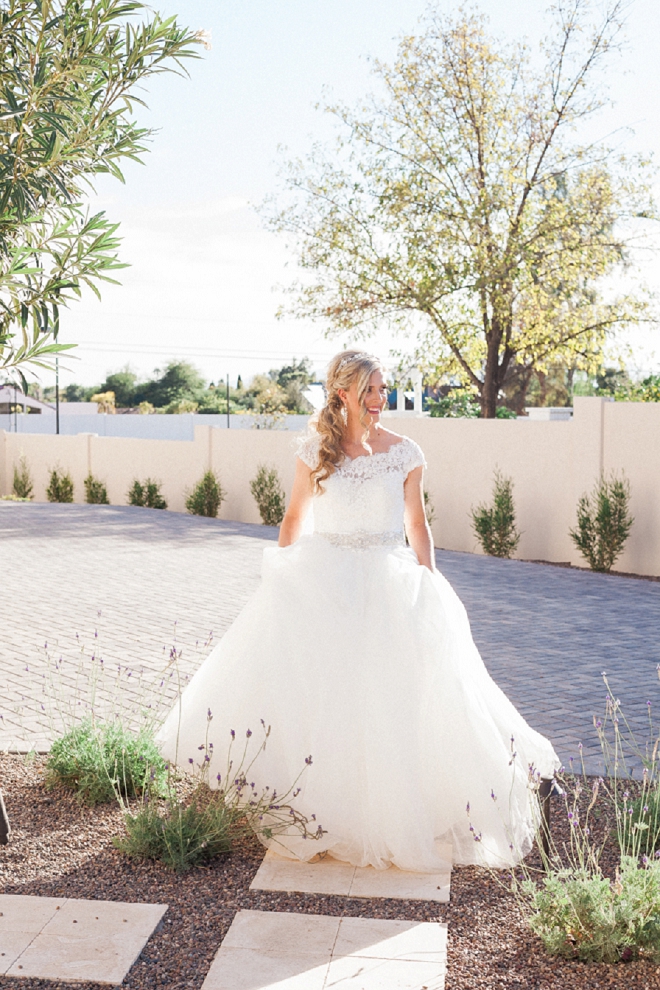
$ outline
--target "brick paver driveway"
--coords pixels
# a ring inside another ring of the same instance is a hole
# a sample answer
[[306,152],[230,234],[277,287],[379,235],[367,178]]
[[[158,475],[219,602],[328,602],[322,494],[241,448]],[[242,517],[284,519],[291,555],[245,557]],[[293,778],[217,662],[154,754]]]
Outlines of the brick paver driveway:
[[[220,638],[258,582],[262,549],[277,533],[268,528],[129,507],[0,503],[0,544],[2,548],[3,580],[0,604],[0,747],[44,746],[63,718],[83,711],[92,701],[136,709],[166,710],[175,694],[177,677],[189,677],[210,648],[208,640]],[[449,552],[437,551],[437,563],[467,606],[476,640],[492,675],[534,727],[550,737],[566,764],[582,739],[589,769],[598,770],[598,747],[591,718],[602,712],[605,692],[600,673],[606,669],[614,689],[642,735],[646,730],[647,699],[660,710],[660,688],[655,669],[660,660],[660,583]],[[173,645],[178,650],[176,665],[170,660]]]

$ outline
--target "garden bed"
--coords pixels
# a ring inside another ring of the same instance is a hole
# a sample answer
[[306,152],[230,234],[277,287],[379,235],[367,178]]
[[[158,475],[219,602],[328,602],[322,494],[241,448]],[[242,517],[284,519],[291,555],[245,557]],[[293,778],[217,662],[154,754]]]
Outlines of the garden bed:
[[[513,899],[487,871],[474,868],[454,869],[450,905],[248,891],[264,853],[257,840],[241,841],[232,854],[178,876],[159,864],[130,860],[113,849],[112,837],[122,831],[122,816],[115,804],[82,809],[71,795],[43,791],[43,757],[0,756],[0,776],[13,832],[9,846],[0,848],[0,890],[4,893],[164,903],[170,905],[161,929],[154,933],[123,985],[134,990],[196,990],[200,988],[214,956],[238,909],[274,910],[356,916],[444,921],[450,926],[447,990],[604,990],[657,990],[660,986],[660,968],[646,961],[606,965],[588,965],[549,957],[521,919]],[[51,990],[71,985],[41,980],[0,978],[0,987],[28,990]],[[552,831],[560,838],[565,824],[558,813]],[[81,983],[80,990],[100,990],[100,984]]]

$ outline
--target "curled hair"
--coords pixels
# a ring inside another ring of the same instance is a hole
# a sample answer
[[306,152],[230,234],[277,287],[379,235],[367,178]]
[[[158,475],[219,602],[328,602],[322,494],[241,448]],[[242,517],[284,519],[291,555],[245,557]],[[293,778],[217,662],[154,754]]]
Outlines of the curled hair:
[[[375,357],[362,351],[348,350],[339,353],[330,362],[325,383],[326,395],[326,402],[316,415],[310,425],[315,429],[319,436],[318,463],[311,473],[311,477],[314,493],[320,493],[324,491],[322,483],[332,474],[345,457],[342,447],[345,431],[345,420],[343,414],[343,404],[339,394],[340,389],[348,391],[355,381],[359,399],[362,404],[371,376],[374,372],[382,370],[381,362]],[[365,427],[365,439],[368,434],[369,425],[366,416],[364,405],[361,421]]]

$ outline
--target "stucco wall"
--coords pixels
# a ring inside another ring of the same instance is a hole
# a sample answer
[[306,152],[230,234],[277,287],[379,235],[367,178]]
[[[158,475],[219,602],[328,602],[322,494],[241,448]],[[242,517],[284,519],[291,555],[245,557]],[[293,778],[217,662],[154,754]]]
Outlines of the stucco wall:
[[[611,403],[595,398],[575,398],[573,421],[545,422],[522,420],[463,420],[389,417],[385,425],[416,440],[424,449],[428,463],[426,485],[435,506],[434,537],[437,546],[479,553],[470,522],[470,507],[490,497],[495,467],[513,478],[518,521],[523,532],[517,557],[583,563],[567,533],[575,523],[575,506],[580,495],[591,488],[601,471],[623,470],[631,481],[634,527],[626,549],[616,565],[619,570],[660,576],[660,404]],[[0,434],[0,493],[11,491],[13,466],[24,452],[34,477],[36,500],[44,501],[49,469],[58,463],[72,471],[78,501],[83,501],[83,479],[89,470],[106,482],[111,502],[122,504],[134,477],[160,479],[170,510],[184,511],[185,492],[209,466],[218,472],[228,496],[220,511],[221,518],[259,523],[258,513],[248,486],[261,462],[276,467],[288,496],[294,476],[294,434],[282,431],[223,430],[197,426],[194,441],[143,440],[113,437]]]

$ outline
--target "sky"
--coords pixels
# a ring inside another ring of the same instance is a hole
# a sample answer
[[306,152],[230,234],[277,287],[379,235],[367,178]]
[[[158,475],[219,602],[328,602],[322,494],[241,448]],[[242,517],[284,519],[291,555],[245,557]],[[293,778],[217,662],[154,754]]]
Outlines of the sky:
[[[318,374],[345,341],[324,339],[323,327],[310,321],[274,318],[285,286],[295,280],[296,264],[282,237],[265,229],[254,207],[276,190],[278,171],[286,157],[303,156],[314,141],[329,141],[335,132],[329,118],[314,106],[328,96],[352,104],[374,88],[368,57],[392,61],[400,35],[414,32],[426,0],[158,0],[153,6],[190,27],[211,32],[212,48],[189,65],[190,79],[165,74],[149,81],[144,95],[150,109],[140,112],[139,122],[157,130],[143,166],[127,163],[124,186],[108,176],[98,180],[91,208],[120,223],[121,260],[131,265],[118,274],[121,285],[104,287],[100,304],[89,292],[62,315],[61,341],[78,344],[74,357],[61,358],[60,382],[93,385],[127,363],[143,378],[175,358],[193,362],[209,380],[250,376],[307,355]],[[635,0],[628,13],[627,50],[613,58],[608,79],[615,106],[604,110],[591,126],[594,138],[632,127],[618,137],[626,151],[654,152],[660,161],[660,94],[657,41],[660,36],[660,4],[655,0]],[[482,0],[476,5],[488,15],[494,32],[509,37],[526,36],[534,52],[547,29],[544,0]],[[657,370],[655,331],[633,335],[633,364],[641,370]],[[386,358],[401,342],[385,331],[368,346]],[[643,274],[652,287],[660,288],[660,266],[654,260]],[[440,8],[450,13],[459,6],[452,0],[440,0]],[[42,384],[51,384],[54,376],[43,372]]]

